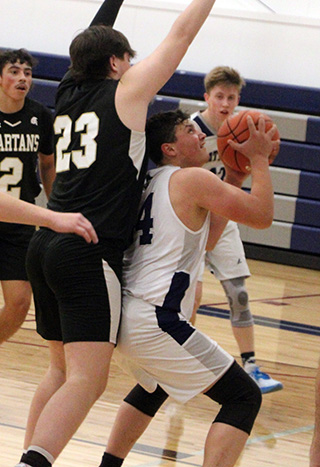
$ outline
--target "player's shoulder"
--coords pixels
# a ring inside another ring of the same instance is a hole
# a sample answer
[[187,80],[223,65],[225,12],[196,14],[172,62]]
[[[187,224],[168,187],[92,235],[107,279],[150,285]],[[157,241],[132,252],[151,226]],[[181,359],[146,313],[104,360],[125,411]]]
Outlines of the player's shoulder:
[[184,183],[187,185],[194,185],[194,183],[199,183],[199,181],[204,181],[208,178],[208,174],[209,174],[209,178],[212,174],[210,172],[202,167],[187,167],[179,169],[172,174],[172,179],[175,179],[177,183]]

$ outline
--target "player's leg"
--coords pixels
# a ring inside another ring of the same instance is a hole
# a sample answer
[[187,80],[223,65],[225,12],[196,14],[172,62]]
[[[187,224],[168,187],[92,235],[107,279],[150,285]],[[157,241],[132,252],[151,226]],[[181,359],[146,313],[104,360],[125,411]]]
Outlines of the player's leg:
[[[237,457],[247,438],[261,403],[261,394],[257,386],[232,357],[207,336],[195,329],[178,314],[152,306],[140,300],[125,297],[123,319],[121,330],[119,351],[125,356],[121,366],[131,372],[146,387],[150,388],[155,381],[173,398],[182,403],[187,401],[196,395],[204,392],[208,396],[223,406],[215,420],[215,426],[210,428],[206,450],[207,456],[213,466],[231,466],[230,459]],[[121,423],[117,423],[116,434],[117,443],[113,445],[112,454],[119,464],[128,451],[128,445],[124,448],[121,444],[121,431],[126,429],[126,417],[122,414]],[[146,418],[136,431],[130,429],[131,445],[136,441],[138,432],[148,425],[150,418]],[[141,421],[141,414],[125,406],[124,411],[131,410],[131,424],[133,428],[137,416]],[[223,450],[218,444],[231,450],[224,463]],[[105,467],[118,465],[112,463],[109,456],[101,466]],[[235,436],[235,447],[232,446],[233,438],[221,441],[225,434]],[[224,426],[230,425],[231,429]]]
[[138,384],[137,384],[126,397],[120,406],[107,443],[106,449],[99,467],[119,467],[137,441],[151,422],[154,416],[168,396],[159,386],[153,393],[149,393]]
[[54,460],[61,452],[83,421],[90,409],[106,388],[110,362],[114,345],[107,342],[76,342],[64,345],[65,350],[67,373],[66,381],[53,395],[44,407],[37,422],[27,453],[22,459],[26,464],[35,465],[29,462],[34,452],[42,454],[43,449],[52,456],[47,460],[52,464]]
[[4,301],[4,305],[0,312],[0,344],[14,334],[23,323],[30,307],[31,297],[31,287],[28,278],[25,265],[27,251],[30,238],[29,236],[21,242],[13,237],[8,241],[1,238],[0,245],[0,278],[2,286]]
[[196,286],[194,304],[191,317],[189,320],[192,325],[195,325],[196,318],[196,314],[200,306],[202,297],[202,293],[203,277],[205,266],[205,256],[204,256],[198,272],[198,278]]
[[237,277],[229,280],[222,280],[221,283],[227,297],[230,309],[230,319],[232,330],[238,345],[240,352],[243,364],[250,358],[254,357],[254,322],[249,305],[248,294],[245,283],[245,277]]
[[64,350],[63,343],[56,341],[49,341],[50,361],[50,365],[43,379],[39,385],[33,397],[29,412],[24,443],[24,449],[27,450],[31,443],[35,427],[39,417],[44,407],[52,396],[64,383],[66,379],[66,370]]
[[0,310],[0,344],[9,338],[20,328],[24,321],[28,312],[30,306],[32,293],[30,283],[24,280],[1,280],[4,301],[4,305]]
[[[66,380],[52,395],[44,406],[38,419],[26,454],[22,456],[22,461],[27,465],[39,467],[49,467],[65,446],[84,419],[91,407],[105,389],[107,383],[110,361],[117,335],[120,316],[121,291],[118,276],[103,258],[108,253],[106,245],[90,245],[74,236],[66,235],[57,235],[49,231],[40,231],[35,240],[31,241],[28,257],[28,271],[33,288],[37,314],[37,331],[48,341],[63,341],[66,367]],[[52,345],[51,350],[58,369],[63,371],[62,362],[61,347]],[[113,255],[116,269],[121,267],[122,256],[115,251]],[[43,288],[45,280],[47,286]]]
[[204,466],[207,467],[217,466],[222,467],[229,467],[234,466],[250,434],[255,420],[261,405],[261,394],[257,386],[238,364],[234,362],[227,372],[222,376],[220,380],[205,392],[204,394],[213,400],[221,404],[221,408],[212,425],[209,430],[205,445]]
[[262,372],[256,364],[254,348],[254,335],[253,318],[250,311],[247,291],[245,285],[245,277],[239,277],[233,279],[221,281],[223,287],[229,302],[230,310],[230,316],[233,332],[239,347],[244,368],[247,373],[252,377],[259,387],[262,393],[267,393],[281,390],[283,387],[282,383],[272,378],[266,373]]
[[201,303],[202,293],[202,281],[198,280],[197,282],[195,294],[194,306],[193,308],[192,315],[190,319],[190,323],[193,325],[195,325],[196,317],[196,315]]
[[242,451],[249,436],[243,431],[226,424],[216,423],[211,426],[206,439],[203,467],[229,467],[234,466]]
[[254,332],[254,321],[250,310],[248,292],[246,287],[245,280],[250,274],[246,259],[245,254],[238,227],[236,223],[229,221],[214,250],[210,252],[207,252],[206,259],[207,266],[223,286],[230,308],[230,319],[233,333],[238,344],[243,364],[246,372],[248,372],[258,385],[263,393],[276,391],[283,388],[281,383],[271,378],[268,374],[261,372],[255,361]]

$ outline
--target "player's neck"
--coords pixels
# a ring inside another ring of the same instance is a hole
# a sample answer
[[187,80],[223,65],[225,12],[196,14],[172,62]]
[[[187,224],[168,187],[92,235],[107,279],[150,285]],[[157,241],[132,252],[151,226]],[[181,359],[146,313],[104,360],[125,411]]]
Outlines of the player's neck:
[[217,122],[213,115],[212,114],[211,115],[209,110],[208,108],[201,112],[201,115],[203,119],[205,122],[206,123],[211,126],[212,129],[216,132],[217,132],[220,126],[220,122]]
[[17,100],[11,98],[2,92],[0,90],[0,110],[1,112],[10,114],[11,113],[15,113],[21,110],[24,106],[25,102],[25,98]]

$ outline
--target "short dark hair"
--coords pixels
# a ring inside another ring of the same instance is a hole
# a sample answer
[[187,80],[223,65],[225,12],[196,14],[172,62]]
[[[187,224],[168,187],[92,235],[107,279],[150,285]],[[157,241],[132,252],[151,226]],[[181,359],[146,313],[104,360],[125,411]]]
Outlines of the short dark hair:
[[38,63],[36,59],[25,49],[17,49],[15,50],[9,49],[4,51],[0,52],[0,75],[2,75],[3,68],[4,68],[7,63],[11,63],[13,64],[17,62],[20,62],[21,64],[26,63],[32,68]]
[[69,49],[71,61],[70,71],[77,82],[81,82],[88,79],[94,80],[105,79],[111,71],[109,58],[113,55],[121,59],[127,52],[132,59],[135,55],[135,51],[131,47],[126,37],[120,32],[109,26],[100,25],[96,25],[88,28],[83,31],[74,38]]
[[190,115],[182,110],[178,109],[174,111],[161,112],[154,115],[147,120],[146,129],[146,133],[147,153],[149,157],[156,165],[160,165],[163,159],[163,153],[160,146],[165,143],[171,143],[176,141],[176,127],[185,121],[190,119]]

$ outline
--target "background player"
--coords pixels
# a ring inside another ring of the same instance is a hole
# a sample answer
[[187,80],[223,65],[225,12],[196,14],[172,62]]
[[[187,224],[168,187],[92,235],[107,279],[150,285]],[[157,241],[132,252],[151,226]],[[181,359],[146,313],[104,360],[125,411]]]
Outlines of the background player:
[[[229,221],[215,248],[205,254],[205,263],[209,269],[221,283],[229,303],[232,330],[238,345],[245,371],[254,379],[260,388],[262,393],[268,393],[282,389],[283,385],[260,370],[256,364],[254,338],[254,321],[250,311],[248,294],[244,280],[250,275],[238,227],[235,222]],[[245,81],[235,69],[224,66],[213,68],[204,78],[205,91],[204,98],[209,107],[192,115],[193,120],[197,122],[201,129],[206,135],[206,146],[210,156],[210,160],[204,167],[211,171],[224,180],[225,168],[219,158],[217,147],[217,132],[225,119],[232,115],[240,100],[241,89],[245,85]],[[192,322],[195,321],[196,312],[200,305],[202,293],[202,277],[204,266],[200,271]]]
[[130,58],[135,54],[127,40],[121,33],[98,23],[113,24],[117,11],[110,17],[107,9],[121,6],[115,1],[104,3],[92,26],[80,33],[70,45],[71,69],[63,79],[58,89],[54,127],[57,139],[56,150],[56,178],[48,207],[57,211],[81,211],[93,224],[99,237],[99,245],[88,245],[79,239],[42,229],[33,236],[28,253],[28,273],[32,284],[37,314],[37,331],[49,342],[51,365],[32,402],[25,439],[25,452],[20,464],[35,467],[50,467],[106,387],[111,356],[116,340],[120,316],[121,291],[120,287],[123,251],[128,245],[136,219],[141,192],[145,146],[145,122],[150,101],[174,72],[212,8],[215,0],[194,0],[178,18],[166,38],[149,57],[130,68]]
[[3,222],[19,223],[29,225],[48,227],[53,230],[58,232],[75,233],[83,237],[88,242],[98,243],[98,238],[90,222],[80,213],[58,213],[30,203],[19,200],[13,197],[0,192],[0,220]]
[[[40,176],[47,196],[49,196],[55,176],[53,149],[53,124],[51,112],[41,104],[27,97],[32,84],[32,69],[36,62],[25,49],[3,51],[0,55],[0,190],[22,200],[34,203],[36,197],[40,192],[40,186],[37,177],[36,169],[38,163]],[[6,340],[17,331],[23,322],[29,309],[31,298],[31,287],[28,281],[25,266],[26,254],[30,239],[34,231],[34,227],[20,224],[0,222],[0,277],[4,300],[4,305],[0,312],[0,343]]]
[[149,172],[147,187],[143,195],[134,241],[125,256],[123,309],[119,340],[116,354],[122,366],[135,376],[139,383],[129,394],[120,407],[100,467],[118,467],[168,395],[183,404],[198,394],[204,393],[222,406],[208,433],[205,445],[204,466],[230,467],[234,465],[246,442],[261,403],[261,393],[257,385],[237,363],[215,342],[191,326],[188,320],[192,313],[198,270],[206,246],[213,247],[226,224],[228,217],[256,228],[266,228],[271,224],[273,213],[273,195],[268,159],[273,144],[271,140],[274,129],[265,134],[265,122],[260,118],[258,131],[249,116],[250,139],[242,145],[232,144],[251,158],[253,180],[251,195],[239,189],[246,175],[227,169],[226,184],[210,172],[201,168],[208,156],[205,146],[205,136],[182,110],[154,115],[147,124],[147,138],[150,157],[158,167]]

